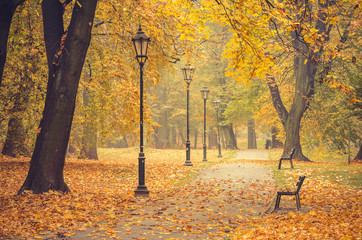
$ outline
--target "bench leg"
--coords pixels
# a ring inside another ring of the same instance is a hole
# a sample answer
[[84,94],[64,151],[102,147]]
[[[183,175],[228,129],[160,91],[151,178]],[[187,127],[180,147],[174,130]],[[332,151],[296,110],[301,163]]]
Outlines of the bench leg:
[[282,160],[280,159],[278,168],[280,171],[281,167]]
[[293,165],[292,159],[290,159],[291,168],[293,169],[294,168]]
[[275,206],[274,210],[279,208],[280,201],[281,199],[281,195],[278,194],[276,200]]
[[299,211],[301,206],[300,203],[299,193],[298,192],[295,196],[296,198],[297,210]]

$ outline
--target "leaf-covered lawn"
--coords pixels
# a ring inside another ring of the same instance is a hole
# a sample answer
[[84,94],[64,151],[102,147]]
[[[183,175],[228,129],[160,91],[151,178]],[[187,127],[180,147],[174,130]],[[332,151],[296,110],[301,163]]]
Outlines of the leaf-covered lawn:
[[[222,213],[209,218],[215,222],[208,222],[195,226],[182,219],[183,214],[192,214],[192,203],[183,201],[184,208],[180,207],[181,198],[190,194],[189,182],[202,168],[221,162],[244,162],[268,166],[276,172],[278,161],[251,161],[233,160],[229,157],[233,152],[223,152],[224,159],[217,159],[217,150],[208,150],[208,163],[202,162],[202,150],[193,150],[191,157],[194,167],[184,167],[185,150],[164,150],[146,149],[146,184],[151,193],[148,201],[135,199],[133,195],[138,183],[138,148],[127,149],[101,149],[99,154],[101,161],[67,159],[64,173],[66,182],[72,191],[68,194],[62,195],[56,192],[34,195],[28,192],[20,196],[15,195],[25,179],[29,164],[29,159],[21,158],[14,159],[0,156],[0,237],[27,237],[40,238],[52,234],[57,237],[71,236],[77,231],[85,232],[94,229],[102,233],[93,232],[94,235],[113,237],[118,233],[114,228],[119,221],[129,220],[128,226],[136,226],[142,215],[131,215],[142,203],[150,209],[154,208],[154,214],[148,218],[159,221],[161,230],[170,233],[175,230],[184,234],[201,233],[212,227],[221,229],[214,235],[210,233],[209,238],[256,239],[362,239],[361,225],[361,163],[348,166],[338,163],[295,163],[295,169],[283,169],[276,178],[281,184],[280,188],[293,189],[299,175],[307,176],[300,193],[302,208],[300,212],[296,212],[294,198],[283,196],[280,206],[280,210],[257,217],[252,213],[255,206],[238,204],[239,199],[254,191],[254,186],[240,181],[240,189],[234,189],[231,195],[221,201],[219,205],[227,207],[236,206],[235,215],[229,217],[229,221],[217,220],[219,216],[227,216]],[[210,184],[193,189],[193,194],[206,197],[206,192],[215,200],[223,191]],[[270,194],[258,196],[255,200],[272,201]],[[198,198],[199,201],[205,201],[205,208],[199,207],[197,211],[208,211],[207,200]],[[178,211],[181,215],[171,214],[173,210]],[[122,231],[128,231],[125,224]],[[266,183],[261,183],[261,186],[268,187]]]
[[[294,196],[282,196],[280,207],[282,208],[262,217],[250,218],[236,229],[232,239],[362,239],[362,208],[361,199],[362,195],[361,188],[362,178],[361,180],[362,168],[361,164],[353,164],[349,165],[339,162],[332,163],[322,162],[294,162],[295,169],[290,169],[290,164],[284,163],[282,170],[277,170],[277,163],[276,161],[270,166],[270,162],[258,161],[258,164],[265,164],[272,167],[279,184],[279,190],[295,191],[296,187],[295,185],[299,176],[305,175],[306,179],[300,192],[300,196],[302,208],[300,212],[296,211],[296,205]],[[274,209],[275,199],[270,205],[272,210]]]
[[[85,228],[101,224],[106,228],[116,220],[135,208],[134,193],[138,183],[138,148],[129,148],[127,149],[102,149],[99,154],[101,161],[71,159],[67,159],[64,172],[65,181],[71,190],[69,194],[64,195],[54,192],[36,195],[28,193],[19,196],[15,195],[26,178],[30,160],[26,158],[9,158],[0,155],[0,237],[9,236],[38,236],[40,232],[52,233],[62,236],[72,235],[75,230],[85,231]],[[175,187],[181,187],[190,180],[190,175],[194,175],[200,168],[211,164],[202,162],[202,150],[193,150],[191,154],[194,167],[183,166],[185,159],[185,151],[177,150],[160,150],[146,149],[146,184],[151,193],[151,198],[164,193]],[[216,159],[217,154],[216,150],[210,150],[209,155],[214,154]]]

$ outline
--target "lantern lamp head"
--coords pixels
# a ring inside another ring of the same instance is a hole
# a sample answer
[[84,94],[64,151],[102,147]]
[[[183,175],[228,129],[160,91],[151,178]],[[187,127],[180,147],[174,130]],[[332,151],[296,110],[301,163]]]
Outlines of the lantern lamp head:
[[205,85],[200,91],[203,99],[206,100],[208,96],[209,91]]
[[132,38],[133,43],[135,48],[136,54],[136,58],[139,63],[140,64],[144,64],[146,61],[148,57],[147,56],[147,51],[149,42],[151,41],[149,37],[147,37],[145,33],[142,31],[141,26],[140,24],[139,27],[139,28],[137,33],[134,38]]
[[185,82],[188,84],[190,84],[191,83],[195,68],[194,70],[194,68],[189,65],[191,64],[186,64],[186,67],[184,68],[182,68],[183,73]]
[[215,109],[218,110],[219,110],[220,106],[220,102],[217,98],[214,102]]

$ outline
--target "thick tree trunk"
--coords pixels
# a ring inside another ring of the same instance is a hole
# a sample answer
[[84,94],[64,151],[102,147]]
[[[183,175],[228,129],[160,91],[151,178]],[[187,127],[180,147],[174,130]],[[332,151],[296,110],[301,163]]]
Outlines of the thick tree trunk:
[[248,149],[257,149],[256,135],[255,130],[255,121],[256,120],[252,119],[248,121]]
[[[312,63],[309,60],[305,63],[306,58],[300,53],[295,56],[294,66],[296,82],[295,85],[295,94],[291,108],[288,113],[281,100],[278,87],[273,77],[268,76],[267,82],[271,93],[273,102],[286,132],[286,138],[285,140],[283,156],[289,156],[292,149],[295,149],[294,157],[298,160],[303,161],[311,161],[303,155],[300,143],[300,124],[304,113],[308,107],[309,101],[314,92],[314,79],[316,70]],[[294,43],[301,47],[300,43]]]
[[361,142],[359,151],[356,156],[353,160],[354,161],[361,161],[362,159],[362,144]]
[[229,125],[222,126],[222,129],[224,133],[226,145],[227,150],[228,149],[237,149],[237,144],[235,136],[233,129],[232,124],[227,124]]
[[[314,84],[318,62],[325,42],[329,40],[329,34],[331,29],[331,25],[327,30],[326,22],[325,20],[327,15],[324,9],[329,5],[334,3],[334,1],[319,1],[319,6],[318,19],[316,23],[316,28],[323,37],[317,40],[319,41],[318,51],[313,50],[318,46],[311,46],[301,38],[303,29],[301,25],[297,25],[297,29],[291,32],[293,47],[296,51],[294,58],[295,91],[293,102],[290,110],[288,113],[283,104],[279,94],[279,90],[274,78],[269,76],[267,77],[267,81],[272,97],[273,102],[282,123],[285,129],[286,133],[283,156],[288,156],[293,148],[295,149],[295,159],[303,161],[310,161],[307,157],[303,155],[300,143],[300,124],[305,111],[309,108],[309,103],[314,94]],[[298,21],[313,21],[302,11]],[[298,3],[298,7],[304,9],[309,2],[306,1]]]
[[[65,192],[70,191],[64,181],[63,172],[65,162],[65,158],[74,112],[76,95],[80,77],[86,54],[90,41],[91,33],[97,0],[78,0],[74,7],[67,34],[62,35],[61,43],[55,56],[48,55],[48,62],[51,61],[46,99],[43,115],[39,128],[40,132],[37,138],[27,178],[17,194],[21,194],[25,190],[31,190],[35,193],[39,193],[46,192],[50,190]],[[52,45],[48,43],[48,37],[52,35],[58,28],[51,28],[52,25],[64,24],[62,19],[57,18],[59,11],[63,11],[62,7],[57,6],[58,1],[50,0],[44,0],[42,4],[44,28],[44,32],[47,50],[48,51]]]
[[293,102],[287,118],[285,122],[286,137],[285,142],[283,156],[288,156],[294,147],[295,151],[294,157],[301,161],[310,161],[307,157],[303,155],[302,150],[300,143],[300,127],[302,118],[306,110],[308,109],[310,100],[314,94],[314,80],[316,72],[316,66],[312,63],[311,59],[306,58],[303,53],[308,52],[308,47],[302,42],[298,38],[298,36],[294,35],[293,47],[298,50],[294,58],[295,89],[295,92]]
[[17,7],[18,6],[24,2],[24,0],[1,0],[0,3],[0,87],[2,81],[3,73],[6,60],[7,50],[7,45],[10,28],[12,18]]

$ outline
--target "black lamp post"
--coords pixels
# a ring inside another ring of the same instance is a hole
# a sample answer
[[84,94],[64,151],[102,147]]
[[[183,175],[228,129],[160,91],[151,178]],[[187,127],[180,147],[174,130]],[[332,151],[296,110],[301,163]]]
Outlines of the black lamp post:
[[145,35],[141,28],[140,24],[138,31],[136,35],[132,40],[136,51],[136,58],[140,66],[140,142],[139,165],[139,184],[135,192],[135,196],[149,196],[149,191],[145,184],[145,156],[143,150],[144,146],[143,141],[143,67],[147,59],[147,50],[149,42],[150,42],[150,38]]
[[204,125],[203,146],[203,161],[207,161],[206,154],[206,102],[208,95],[209,91],[205,85],[203,88],[203,89],[200,90],[202,95],[202,97],[204,101]]
[[218,157],[221,158],[223,157],[221,153],[220,135],[219,128],[219,122],[218,113],[220,106],[220,102],[217,98],[214,102],[214,104],[217,114],[217,122],[218,138],[218,147],[219,153]]
[[186,160],[184,164],[186,166],[193,166],[193,165],[190,160],[190,149],[189,130],[189,92],[190,84],[192,80],[193,74],[195,69],[190,66],[190,64],[189,64],[184,68],[182,69],[184,77],[184,79],[187,84],[187,131],[186,150]]

